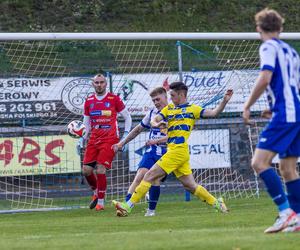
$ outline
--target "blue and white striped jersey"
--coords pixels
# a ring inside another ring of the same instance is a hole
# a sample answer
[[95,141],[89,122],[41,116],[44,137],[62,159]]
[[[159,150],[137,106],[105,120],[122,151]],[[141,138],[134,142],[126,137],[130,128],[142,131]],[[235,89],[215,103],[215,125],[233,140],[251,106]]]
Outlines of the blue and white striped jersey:
[[273,75],[271,81],[266,90],[270,107],[273,113],[272,121],[285,122],[300,122],[300,61],[298,53],[288,44],[278,39],[271,39],[264,42],[260,47],[259,53],[260,55],[260,66],[261,70],[269,70],[273,72]]
[[[149,138],[150,139],[152,140],[161,138],[167,135],[163,133],[161,133],[159,128],[155,128],[151,127],[150,122],[159,112],[156,108],[152,108],[145,116],[141,122],[141,125],[145,128],[150,129]],[[146,152],[150,152],[160,156],[166,153],[167,148],[165,143],[157,145],[152,145],[151,147],[147,148]]]

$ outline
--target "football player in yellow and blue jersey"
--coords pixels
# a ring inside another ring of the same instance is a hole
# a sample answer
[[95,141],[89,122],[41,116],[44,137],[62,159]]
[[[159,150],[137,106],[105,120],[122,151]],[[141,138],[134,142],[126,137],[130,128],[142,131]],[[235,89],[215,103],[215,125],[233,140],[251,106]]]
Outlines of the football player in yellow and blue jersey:
[[127,216],[131,211],[134,205],[141,200],[149,190],[153,182],[172,172],[173,172],[183,185],[185,189],[189,191],[199,198],[217,209],[218,211],[226,213],[228,210],[222,198],[217,199],[212,195],[203,187],[195,182],[189,162],[189,158],[188,139],[192,130],[196,120],[201,118],[214,117],[221,113],[230,99],[233,93],[233,90],[227,90],[223,99],[215,109],[205,109],[199,106],[187,103],[187,97],[188,87],[182,82],[173,82],[170,86],[170,92],[172,103],[163,108],[159,114],[155,116],[151,122],[151,126],[163,129],[167,128],[168,142],[167,147],[167,151],[154,165],[145,175],[142,182],[138,185],[129,201],[121,203],[122,202],[113,201],[117,211],[117,216]]

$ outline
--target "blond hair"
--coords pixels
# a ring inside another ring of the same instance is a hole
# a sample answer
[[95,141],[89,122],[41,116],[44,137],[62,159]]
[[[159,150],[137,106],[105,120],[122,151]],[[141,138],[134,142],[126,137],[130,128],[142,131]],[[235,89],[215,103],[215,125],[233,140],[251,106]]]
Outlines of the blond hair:
[[255,21],[257,26],[261,28],[262,31],[267,32],[281,32],[283,26],[284,20],[284,19],[276,10],[266,8],[262,10],[255,15]]
[[152,97],[153,97],[160,94],[164,94],[166,95],[167,93],[165,88],[161,87],[158,87],[154,89],[148,94]]

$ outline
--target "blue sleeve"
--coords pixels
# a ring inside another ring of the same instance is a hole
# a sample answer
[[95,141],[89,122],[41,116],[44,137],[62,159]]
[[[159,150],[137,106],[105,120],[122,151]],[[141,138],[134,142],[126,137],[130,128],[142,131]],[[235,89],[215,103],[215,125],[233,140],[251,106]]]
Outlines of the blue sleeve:
[[203,117],[205,109],[202,109],[200,113],[200,117],[203,118],[204,118],[204,115]]

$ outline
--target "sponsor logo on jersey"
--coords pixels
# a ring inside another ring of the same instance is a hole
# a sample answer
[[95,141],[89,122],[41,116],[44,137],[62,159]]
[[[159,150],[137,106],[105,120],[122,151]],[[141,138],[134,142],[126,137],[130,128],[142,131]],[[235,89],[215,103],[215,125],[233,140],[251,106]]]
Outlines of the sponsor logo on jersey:
[[105,116],[111,116],[112,115],[112,111],[110,110],[102,110],[102,115]]
[[110,116],[112,115],[112,111],[110,110],[95,110],[91,112],[90,111],[90,116],[95,116],[99,115],[106,116]]

